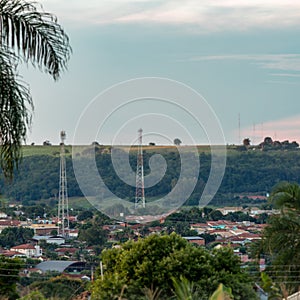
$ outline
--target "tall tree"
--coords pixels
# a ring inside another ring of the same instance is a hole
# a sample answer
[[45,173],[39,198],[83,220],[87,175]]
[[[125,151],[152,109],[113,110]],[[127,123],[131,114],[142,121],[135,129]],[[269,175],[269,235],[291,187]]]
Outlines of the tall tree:
[[41,70],[51,75],[56,81],[65,69],[71,53],[71,49],[68,37],[63,29],[59,24],[56,17],[50,13],[44,12],[41,6],[38,8],[36,3],[29,2],[22,0],[0,0],[0,137],[1,141],[0,156],[0,165],[3,170],[5,176],[11,178],[14,169],[18,164],[21,154],[20,148],[23,141],[25,141],[27,130],[31,123],[31,114],[33,107],[33,102],[30,94],[28,85],[23,82],[18,73],[18,66],[20,62],[30,62]]
[[299,266],[300,264],[300,243],[299,239],[300,231],[300,221],[299,217],[300,209],[300,188],[298,184],[284,182],[276,186],[272,191],[270,199],[273,204],[278,208],[280,208],[280,214],[273,215],[268,220],[268,226],[264,229],[263,236],[258,249],[259,252],[267,255],[271,263],[266,270],[273,282],[279,286],[284,297],[299,290],[300,272]]

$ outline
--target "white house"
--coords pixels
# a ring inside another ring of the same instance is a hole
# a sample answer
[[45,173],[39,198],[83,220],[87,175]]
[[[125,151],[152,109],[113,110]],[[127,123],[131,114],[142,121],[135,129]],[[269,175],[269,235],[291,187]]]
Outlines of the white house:
[[16,251],[25,255],[27,258],[38,257],[42,256],[42,249],[37,245],[27,244],[23,244],[21,245],[15,246],[10,249],[10,251]]
[[8,215],[6,213],[2,212],[0,212],[0,219],[7,219],[8,217]]

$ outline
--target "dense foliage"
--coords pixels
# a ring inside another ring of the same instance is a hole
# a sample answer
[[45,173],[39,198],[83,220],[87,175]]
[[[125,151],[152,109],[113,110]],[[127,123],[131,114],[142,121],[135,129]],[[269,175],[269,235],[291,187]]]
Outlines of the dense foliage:
[[0,234],[0,245],[9,249],[10,248],[17,245],[25,243],[32,238],[34,234],[34,230],[29,228],[21,227],[7,227],[2,230]]
[[276,299],[281,299],[299,290],[300,272],[300,244],[299,240],[300,230],[300,186],[297,184],[284,182],[275,187],[271,195],[271,200],[276,207],[280,209],[280,214],[271,216],[268,220],[268,224],[263,233],[263,237],[261,241],[257,246],[257,253],[266,257],[268,261],[268,265],[266,272],[269,276],[272,282],[272,286],[277,288],[282,294],[280,298],[273,298]]
[[[225,205],[229,204],[242,205],[245,203],[258,204],[257,200],[246,199],[242,199],[239,195],[246,193],[259,193],[264,194],[270,191],[274,185],[281,181],[300,182],[300,151],[296,150],[284,151],[244,151],[240,152],[231,150],[228,155],[227,160],[226,172],[219,190],[213,201],[214,205]],[[5,184],[3,179],[0,182],[0,187],[3,194],[10,199],[22,201],[28,205],[33,200],[55,198],[58,192],[59,174],[59,152],[54,149],[52,155],[37,155],[25,157],[20,165],[19,172],[15,174],[14,185]],[[155,153],[159,153],[163,155],[167,163],[168,169],[162,180],[154,187],[145,189],[146,197],[159,197],[168,193],[176,183],[180,172],[180,159],[179,154],[175,151],[159,150],[155,152],[145,151],[144,155],[145,175],[150,171],[148,163],[151,156]],[[96,156],[97,165],[102,176],[109,189],[119,196],[124,199],[133,200],[135,193],[135,189],[121,181],[117,176],[113,168],[110,153],[99,153]],[[199,158],[201,167],[197,186],[186,204],[193,205],[197,204],[209,175],[210,167],[210,155],[206,153],[200,153]],[[67,156],[67,166],[68,192],[70,197],[82,195],[74,175],[71,158]],[[130,162],[134,171],[136,167],[136,153],[130,153]]]
[[174,295],[173,288],[174,281],[184,278],[194,285],[198,298],[194,299],[208,299],[211,294],[216,290],[219,284],[222,283],[233,291],[234,299],[257,299],[255,294],[252,288],[251,281],[247,274],[242,271],[239,258],[235,256],[230,248],[225,248],[217,250],[209,251],[204,248],[195,246],[189,243],[184,239],[173,233],[174,234],[164,236],[152,235],[144,239],[141,239],[136,242],[128,241],[119,248],[110,249],[102,252],[102,259],[104,266],[104,275],[103,280],[99,273],[98,278],[93,285],[92,292],[92,299],[114,299],[123,293],[124,297],[129,300],[136,299],[143,299],[142,296],[144,289],[161,290],[161,299],[169,299]]
[[18,295],[16,289],[17,282],[19,281],[19,272],[22,266],[21,260],[17,259],[13,259],[7,258],[1,255],[0,258],[0,298],[3,299],[14,300],[18,298]]
[[58,276],[45,280],[35,280],[35,282],[30,285],[30,290],[34,291],[38,291],[47,299],[70,299],[84,291],[85,289],[86,282],[79,279],[73,279],[66,277],[62,276]]

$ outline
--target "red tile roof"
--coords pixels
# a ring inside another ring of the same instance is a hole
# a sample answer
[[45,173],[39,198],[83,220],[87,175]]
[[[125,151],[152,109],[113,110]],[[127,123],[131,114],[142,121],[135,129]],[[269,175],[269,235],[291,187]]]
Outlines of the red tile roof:
[[14,249],[12,250],[20,249],[35,249],[35,247],[31,244],[23,244],[21,245],[15,246],[10,249]]

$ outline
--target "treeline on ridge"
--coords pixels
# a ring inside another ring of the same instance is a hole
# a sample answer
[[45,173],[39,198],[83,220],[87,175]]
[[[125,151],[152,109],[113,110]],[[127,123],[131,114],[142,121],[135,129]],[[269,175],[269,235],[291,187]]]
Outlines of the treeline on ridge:
[[[225,174],[220,188],[214,200],[216,204],[224,203],[224,200],[233,198],[237,195],[254,193],[259,194],[264,194],[270,191],[275,184],[281,181],[300,182],[300,151],[296,150],[294,151],[272,151],[264,152],[262,151],[230,152],[227,158],[227,162]],[[24,157],[17,171],[11,184],[5,182],[1,175],[0,184],[1,194],[5,197],[15,201],[19,201],[26,205],[30,202],[41,199],[53,199],[57,198],[59,186],[59,169],[60,159],[58,155],[34,155]],[[100,152],[96,154],[96,162],[100,173],[104,181],[110,190],[118,196],[129,201],[134,201],[135,189],[122,181],[115,172],[113,167],[110,153]],[[163,156],[167,164],[167,170],[163,178],[158,184],[151,188],[145,190],[146,197],[152,198],[164,196],[173,188],[179,177],[181,165],[179,152],[175,148],[170,151],[158,150],[157,152]],[[200,165],[200,169],[198,182],[194,191],[186,203],[189,205],[197,205],[197,204],[209,175],[210,169],[211,158],[210,154],[203,152],[199,154]],[[68,188],[69,197],[79,197],[83,196],[75,177],[71,157],[67,155],[66,159]],[[152,151],[144,151],[144,162],[145,176],[150,172],[148,163],[151,156],[156,153]],[[136,153],[129,153],[129,159],[131,167],[135,172],[136,166]]]

